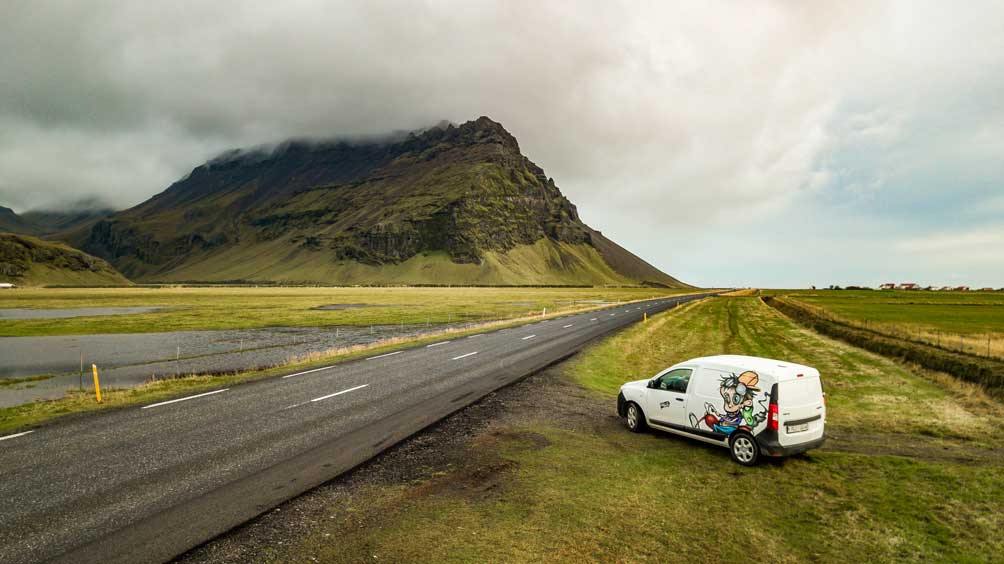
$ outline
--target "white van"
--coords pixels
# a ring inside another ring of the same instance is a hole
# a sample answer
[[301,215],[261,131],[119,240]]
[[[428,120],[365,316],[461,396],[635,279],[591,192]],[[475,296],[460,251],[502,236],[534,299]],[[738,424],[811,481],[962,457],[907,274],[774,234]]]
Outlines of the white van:
[[617,400],[618,415],[625,417],[630,431],[640,432],[649,427],[674,433],[730,448],[733,460],[747,466],[754,466],[762,455],[780,457],[801,453],[823,445],[826,413],[824,391],[819,373],[815,368],[788,362],[740,355],[721,355],[694,359],[672,366],[649,379],[629,382],[622,386]]

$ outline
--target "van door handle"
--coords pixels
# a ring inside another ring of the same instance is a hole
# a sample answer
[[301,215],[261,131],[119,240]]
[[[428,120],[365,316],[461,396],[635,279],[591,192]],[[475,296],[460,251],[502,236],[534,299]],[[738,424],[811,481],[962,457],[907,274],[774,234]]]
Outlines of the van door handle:
[[679,401],[681,402],[685,401],[684,398],[680,398],[679,397],[675,398],[677,400],[675,401]]

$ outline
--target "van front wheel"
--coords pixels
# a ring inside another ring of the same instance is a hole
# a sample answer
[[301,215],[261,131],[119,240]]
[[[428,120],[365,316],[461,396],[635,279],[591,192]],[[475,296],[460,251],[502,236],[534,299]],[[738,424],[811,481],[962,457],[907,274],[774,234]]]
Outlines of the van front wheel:
[[730,447],[732,459],[739,464],[750,467],[754,466],[758,463],[760,456],[760,448],[753,436],[746,432],[736,431],[731,440]]
[[627,404],[626,415],[626,422],[629,430],[636,433],[644,431],[646,424],[643,413],[638,405],[633,402]]

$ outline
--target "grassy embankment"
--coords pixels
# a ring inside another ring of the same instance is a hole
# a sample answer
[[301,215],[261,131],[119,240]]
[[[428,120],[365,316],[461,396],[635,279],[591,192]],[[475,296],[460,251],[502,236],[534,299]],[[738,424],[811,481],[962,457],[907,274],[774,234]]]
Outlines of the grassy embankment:
[[[961,352],[954,347],[928,343],[914,335],[899,333],[890,333],[880,328],[870,328],[834,315],[828,310],[785,296],[765,296],[764,301],[797,322],[818,332],[841,340],[848,343],[885,356],[919,364],[928,369],[949,373],[962,380],[982,385],[991,394],[1004,397],[1004,359],[998,357]],[[924,313],[922,305],[917,313]]]
[[[446,469],[419,483],[359,490],[301,537],[260,557],[267,561],[394,561],[640,562],[743,561],[989,562],[1004,554],[1004,485],[996,425],[1004,411],[974,386],[915,370],[803,329],[752,297],[710,299],[659,315],[589,349],[565,366],[566,374],[599,397],[592,424],[561,425],[561,399],[540,418],[522,420],[471,440],[471,459],[496,458],[484,467]],[[612,417],[616,390],[624,381],[648,376],[681,359],[717,353],[744,353],[804,362],[821,369],[829,393],[828,448],[780,463],[745,469],[729,461],[727,451],[673,436],[629,433]],[[489,476],[492,471],[507,473],[490,495],[472,497],[465,488],[452,486],[464,476]]]
[[[306,327],[313,326],[357,326],[407,324],[436,324],[513,318],[543,311],[564,311],[591,306],[603,301],[630,301],[695,291],[646,288],[389,288],[204,287],[56,289],[25,289],[0,293],[0,308],[59,308],[157,306],[172,308],[146,314],[86,317],[62,319],[0,320],[0,336],[28,336],[238,329],[272,326]],[[366,304],[363,308],[340,310],[318,310],[313,308],[331,304]]]
[[[632,301],[646,299],[671,292],[636,289],[593,290],[589,289],[516,289],[466,288],[450,289],[416,288],[412,289],[395,289],[402,302],[416,299],[418,294],[434,300],[443,312],[424,304],[420,306],[432,318],[472,319],[472,311],[503,311],[507,315],[498,320],[473,321],[469,328],[439,329],[432,327],[421,338],[394,338],[366,345],[334,348],[324,352],[290,359],[287,364],[268,369],[211,375],[197,375],[152,381],[137,387],[121,389],[102,387],[102,404],[96,403],[93,391],[67,390],[65,397],[55,400],[41,401],[0,409],[0,434],[15,432],[69,415],[143,404],[271,377],[297,370],[304,370],[433,341],[447,334],[455,336],[518,324],[541,317],[547,307],[547,318],[602,306],[594,301]],[[302,311],[317,303],[379,303],[392,301],[388,289],[324,289],[296,288],[267,289],[201,289],[175,288],[166,299],[196,296],[207,301],[198,311],[203,317],[233,308],[242,291],[248,292],[251,300],[278,296],[279,300]],[[384,316],[401,317],[409,314],[408,310],[389,303],[383,303]],[[104,305],[137,305],[133,297],[113,297],[102,298]],[[284,315],[270,306],[259,306],[257,322],[268,324],[269,314]],[[71,290],[72,300],[105,291],[91,290]],[[19,385],[49,376],[11,379],[9,385]],[[525,312],[534,314],[532,318],[517,314],[528,304],[541,308]],[[336,315],[368,311],[368,309],[323,312]],[[507,302],[514,294],[522,296],[525,301],[515,304]],[[484,292],[484,298],[480,303],[472,300],[475,292]],[[66,303],[62,296],[44,303]],[[330,300],[349,298],[359,300],[350,302],[334,302]],[[6,380],[0,379],[0,394]],[[110,323],[115,317],[104,317]],[[338,325],[351,324],[339,320]],[[90,322],[83,327],[93,328]]]
[[770,291],[764,293],[786,297],[814,309],[817,313],[846,324],[917,342],[976,355],[1004,358],[1004,292],[866,291]]

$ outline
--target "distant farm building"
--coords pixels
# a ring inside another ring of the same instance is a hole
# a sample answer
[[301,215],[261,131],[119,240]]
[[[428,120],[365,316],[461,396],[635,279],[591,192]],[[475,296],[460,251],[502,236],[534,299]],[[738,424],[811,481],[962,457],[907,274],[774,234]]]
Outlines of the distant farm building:
[[895,283],[884,283],[879,286],[880,291],[881,290],[890,290],[895,289],[896,285]]
[[971,289],[967,286],[960,286],[953,288],[953,291],[968,291]]
[[980,291],[986,292],[990,292],[995,291],[992,287],[983,287],[985,288],[981,288]]
[[919,289],[918,284],[914,283],[902,283],[895,287],[900,290],[915,290]]

